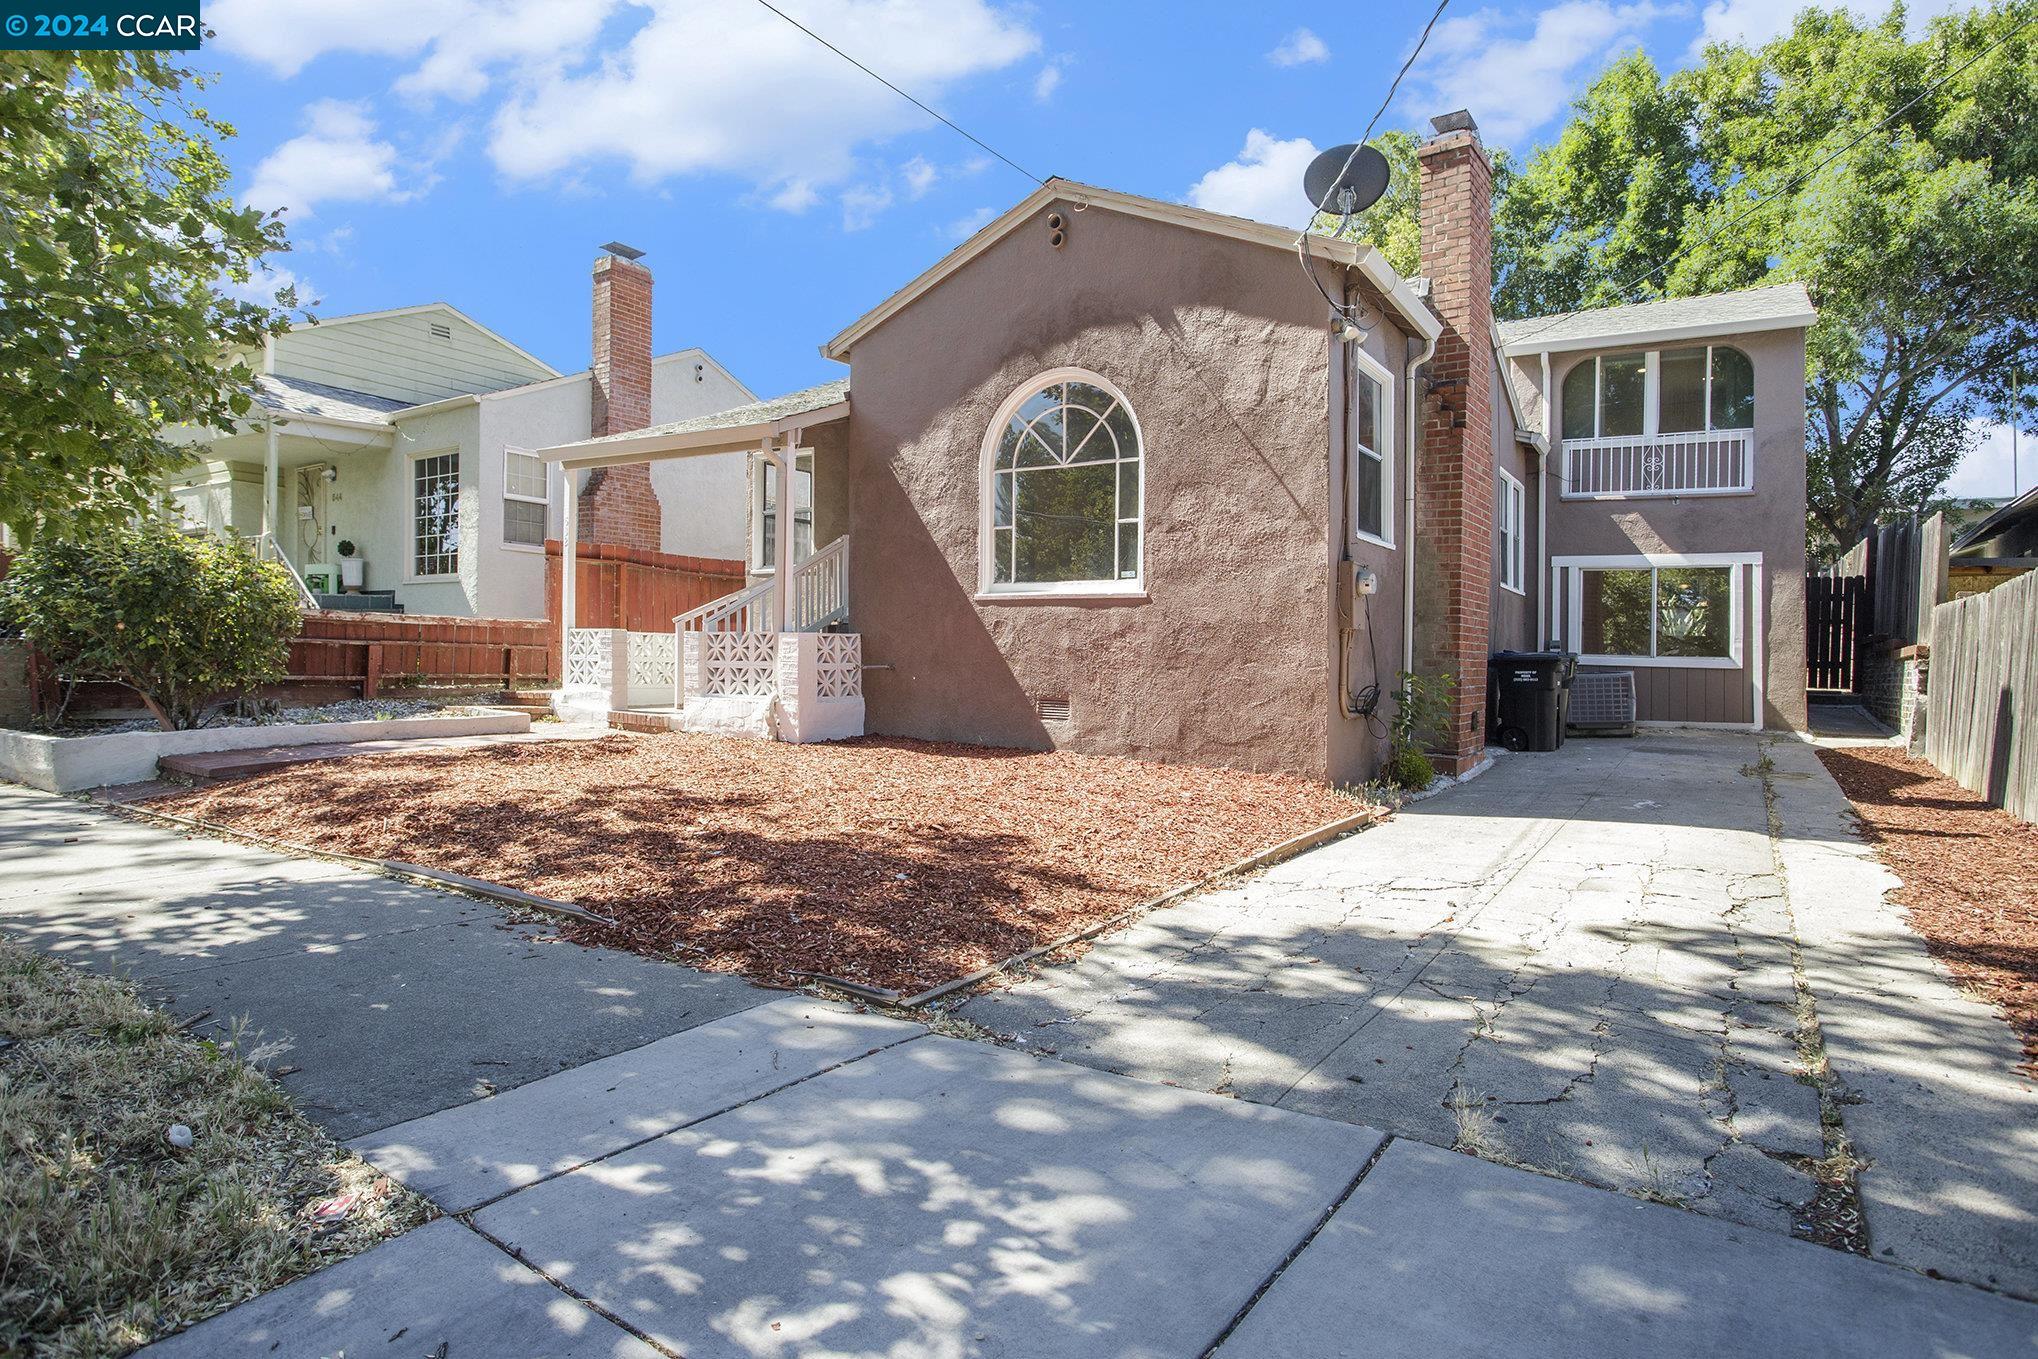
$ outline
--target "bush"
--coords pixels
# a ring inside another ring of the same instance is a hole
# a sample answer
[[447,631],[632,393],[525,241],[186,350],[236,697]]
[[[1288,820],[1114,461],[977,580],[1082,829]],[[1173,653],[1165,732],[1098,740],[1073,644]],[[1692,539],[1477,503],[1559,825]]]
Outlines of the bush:
[[259,560],[242,540],[186,536],[154,520],[96,534],[87,542],[39,541],[17,557],[0,588],[0,617],[26,634],[66,682],[113,681],[134,689],[164,729],[196,727],[209,704],[284,677],[290,640],[300,628],[299,597],[285,567]]
[[1383,772],[1383,777],[1391,784],[1412,792],[1419,792],[1429,787],[1435,778],[1434,766],[1427,755],[1419,749],[1408,747],[1397,750],[1391,755]]
[[1452,717],[1453,679],[1448,673],[1429,678],[1408,672],[1398,673],[1394,713],[1389,722],[1389,755],[1383,774],[1388,781],[1411,791],[1422,791],[1435,780],[1435,769],[1424,749],[1425,743],[1446,732]]

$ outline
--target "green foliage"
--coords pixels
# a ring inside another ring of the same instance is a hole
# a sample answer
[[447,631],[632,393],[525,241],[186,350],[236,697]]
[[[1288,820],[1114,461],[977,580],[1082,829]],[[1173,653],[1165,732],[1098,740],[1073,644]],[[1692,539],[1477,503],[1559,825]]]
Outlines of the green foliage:
[[[234,298],[225,290],[251,282],[265,253],[288,249],[281,223],[235,205],[218,143],[234,130],[185,98],[204,83],[157,52],[3,51],[0,62],[0,381],[0,519],[24,542],[43,534],[79,537],[126,520],[149,503],[156,482],[186,459],[161,433],[167,425],[225,428],[250,409],[253,372],[246,359],[221,359],[260,344],[288,323],[280,308]],[[283,308],[296,305],[287,288],[275,298]]]
[[[1712,44],[1692,68],[1664,76],[1639,52],[1611,64],[1575,104],[1572,121],[1516,170],[1495,176],[1495,311],[1506,318],[1802,280],[1822,314],[1807,343],[1808,530],[1817,548],[1850,545],[1881,517],[1928,508],[1969,445],[1973,418],[2031,421],[2038,405],[2013,391],[2012,374],[2038,365],[2038,0],[2000,0],[1994,5],[1937,19],[1913,42],[1900,6],[1872,25],[1838,11],[1805,10],[1791,31],[1761,48]],[[1386,248],[1397,268],[1412,268],[1415,179],[1406,155],[1381,141],[1403,180],[1353,234]]]
[[1427,677],[1409,672],[1397,672],[1394,711],[1389,720],[1389,756],[1383,776],[1396,785],[1418,791],[1427,787],[1434,777],[1434,769],[1424,749],[1451,723],[1454,682],[1449,674]]
[[284,676],[289,642],[301,626],[295,587],[282,564],[260,561],[240,540],[185,536],[151,518],[133,526],[102,531],[85,540],[42,539],[21,554],[0,586],[0,618],[24,632],[67,681],[110,680],[134,689],[165,729],[196,727],[207,705]]

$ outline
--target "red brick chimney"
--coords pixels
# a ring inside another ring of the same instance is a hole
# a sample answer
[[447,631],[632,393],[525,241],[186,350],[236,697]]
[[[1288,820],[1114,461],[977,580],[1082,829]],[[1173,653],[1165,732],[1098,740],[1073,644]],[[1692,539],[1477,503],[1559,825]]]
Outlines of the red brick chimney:
[[[650,424],[652,368],[652,274],[633,258],[610,252],[598,257],[593,269],[593,342],[590,434],[596,437],[644,428]],[[617,545],[655,552],[661,549],[662,512],[646,464],[592,469],[579,495],[580,540],[584,542]]]
[[1423,675],[1450,674],[1455,682],[1452,729],[1438,744],[1447,771],[1461,771],[1477,761],[1484,747],[1484,711],[1491,600],[1493,524],[1491,164],[1470,114],[1460,111],[1432,119],[1435,134],[1418,149],[1421,265],[1431,284],[1431,301],[1445,324],[1430,367],[1430,395],[1424,407],[1416,476],[1416,670]]

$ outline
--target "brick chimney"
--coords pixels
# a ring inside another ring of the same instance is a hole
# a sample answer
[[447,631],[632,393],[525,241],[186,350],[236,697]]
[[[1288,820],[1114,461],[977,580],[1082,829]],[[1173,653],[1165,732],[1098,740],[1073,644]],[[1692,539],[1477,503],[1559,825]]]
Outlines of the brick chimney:
[[1424,404],[1416,477],[1416,669],[1421,674],[1449,673],[1455,680],[1452,729],[1438,745],[1447,771],[1469,768],[1483,751],[1492,579],[1493,524],[1491,164],[1470,114],[1460,110],[1431,120],[1435,134],[1418,149],[1421,265],[1431,282],[1431,301],[1445,324],[1430,367],[1430,393]]
[[[596,437],[644,428],[650,424],[652,368],[652,274],[646,266],[610,248],[596,260],[593,272],[593,341],[590,434]],[[579,495],[580,541],[622,546],[655,552],[661,549],[662,512],[647,464],[591,469]]]

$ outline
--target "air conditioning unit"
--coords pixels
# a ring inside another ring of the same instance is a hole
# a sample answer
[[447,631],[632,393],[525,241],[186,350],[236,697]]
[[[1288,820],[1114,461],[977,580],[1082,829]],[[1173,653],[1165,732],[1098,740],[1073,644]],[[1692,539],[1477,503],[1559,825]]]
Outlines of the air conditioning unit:
[[1588,736],[1633,736],[1636,732],[1636,704],[1634,671],[1610,671],[1588,672],[1581,670],[1572,678],[1565,725],[1570,733]]

